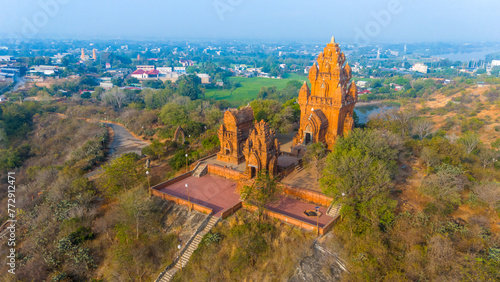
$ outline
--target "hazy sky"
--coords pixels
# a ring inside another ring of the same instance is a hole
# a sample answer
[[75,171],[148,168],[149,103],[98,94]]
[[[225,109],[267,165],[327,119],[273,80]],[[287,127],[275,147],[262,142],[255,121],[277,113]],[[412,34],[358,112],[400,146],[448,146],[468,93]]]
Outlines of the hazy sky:
[[223,39],[306,40],[324,40],[334,34],[340,42],[398,42],[443,41],[465,42],[472,41],[500,41],[500,31],[498,27],[500,7],[500,0],[332,0],[206,0],[80,0],[0,0],[0,34],[4,36],[85,38],[168,39]]

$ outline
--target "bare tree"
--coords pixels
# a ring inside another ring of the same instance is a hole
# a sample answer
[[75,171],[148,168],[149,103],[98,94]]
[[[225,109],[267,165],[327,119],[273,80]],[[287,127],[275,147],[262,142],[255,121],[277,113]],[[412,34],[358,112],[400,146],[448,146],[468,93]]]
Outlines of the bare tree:
[[416,112],[410,109],[411,110],[401,110],[393,109],[386,112],[386,114],[394,121],[398,124],[400,125],[402,136],[405,136],[410,127],[410,123],[413,118],[416,117]]
[[433,129],[433,125],[432,122],[429,121],[424,119],[419,119],[421,120],[418,120],[413,124],[412,129],[413,133],[419,136],[419,139],[422,140],[431,134]]
[[447,238],[440,235],[434,235],[429,241],[429,248],[428,252],[429,264],[428,263],[429,270],[433,273],[439,273],[437,272],[445,273],[450,270],[453,263],[453,259],[455,252],[451,240]]
[[459,138],[455,133],[450,133],[452,134],[448,134],[444,137],[450,141],[450,143],[455,144]]
[[305,154],[303,159],[306,165],[306,166],[313,165],[316,170],[316,180],[320,179],[319,178],[320,173],[324,165],[324,157],[325,157],[327,153],[325,145],[321,142],[319,142],[308,146]]
[[105,102],[106,104],[116,106],[119,108],[121,108],[125,102],[127,98],[125,92],[117,87],[115,87],[108,91],[103,93],[101,97],[101,100]]
[[462,136],[463,137],[459,139],[459,142],[465,146],[467,154],[469,154],[476,148],[480,141],[479,136],[480,135],[470,132],[468,132]]
[[426,163],[427,169],[428,171],[431,166],[433,166],[439,164],[440,160],[439,154],[428,147],[424,147],[421,152],[421,159]]
[[478,156],[479,156],[480,161],[484,168],[488,167],[491,164],[495,163],[498,159],[500,156],[500,151],[497,151],[493,149],[489,149],[486,148],[482,149],[481,150]]
[[500,202],[500,184],[491,182],[489,183],[483,183],[478,185],[474,187],[474,191],[480,199],[487,203],[492,208],[496,208],[496,207]]

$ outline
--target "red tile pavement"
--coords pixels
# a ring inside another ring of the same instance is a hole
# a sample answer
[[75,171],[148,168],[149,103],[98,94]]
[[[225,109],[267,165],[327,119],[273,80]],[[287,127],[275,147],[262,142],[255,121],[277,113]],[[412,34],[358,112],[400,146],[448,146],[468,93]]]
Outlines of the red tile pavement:
[[[316,225],[316,217],[310,217],[306,216],[303,212],[307,210],[314,210],[317,205],[298,200],[290,197],[284,196],[280,196],[279,200],[268,206],[269,210],[294,218],[295,218],[310,224]],[[319,227],[323,227],[334,218],[326,215],[327,208],[320,206],[319,209],[322,214],[319,218]]]
[[[236,192],[237,182],[212,175],[206,175],[200,178],[192,176],[159,190],[173,196],[187,200],[187,190],[184,184],[188,183],[189,193],[189,200],[194,203],[202,205],[212,209],[215,216],[220,216],[223,210],[235,206],[240,200],[240,195]],[[293,218],[298,219],[311,224],[316,225],[316,217],[308,217],[302,213],[306,210],[315,210],[316,205],[285,196],[280,196],[279,200],[269,206],[268,209]],[[319,218],[319,226],[323,227],[334,218],[326,215],[326,207],[319,207],[322,214]]]
[[185,185],[187,182],[189,190],[189,200],[194,203],[202,205],[212,209],[215,216],[220,216],[223,210],[231,207],[240,202],[240,195],[236,193],[237,183],[234,181],[211,175],[206,175],[200,178],[192,176],[180,181],[160,190],[162,192],[184,199],[188,200],[187,191]]

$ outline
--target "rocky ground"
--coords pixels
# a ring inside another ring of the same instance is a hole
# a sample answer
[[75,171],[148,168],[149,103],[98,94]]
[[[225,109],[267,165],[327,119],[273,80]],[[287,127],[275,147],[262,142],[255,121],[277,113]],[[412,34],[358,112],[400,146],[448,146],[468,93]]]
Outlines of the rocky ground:
[[309,281],[341,281],[342,274],[346,271],[346,265],[337,253],[337,247],[333,247],[331,242],[335,240],[334,235],[330,232],[316,241],[311,247],[310,255],[303,258],[299,263],[295,272],[290,281],[294,282]]

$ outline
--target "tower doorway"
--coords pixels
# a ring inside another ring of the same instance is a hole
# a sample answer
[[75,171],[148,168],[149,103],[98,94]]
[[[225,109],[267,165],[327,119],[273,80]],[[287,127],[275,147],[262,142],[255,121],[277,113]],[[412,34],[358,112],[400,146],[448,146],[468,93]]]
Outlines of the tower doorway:
[[304,144],[307,145],[312,142],[312,134],[309,132],[305,132],[304,140]]
[[256,168],[252,166],[251,168],[250,166],[251,172],[250,170],[251,174],[250,177],[251,179],[255,178],[257,173],[257,169]]

